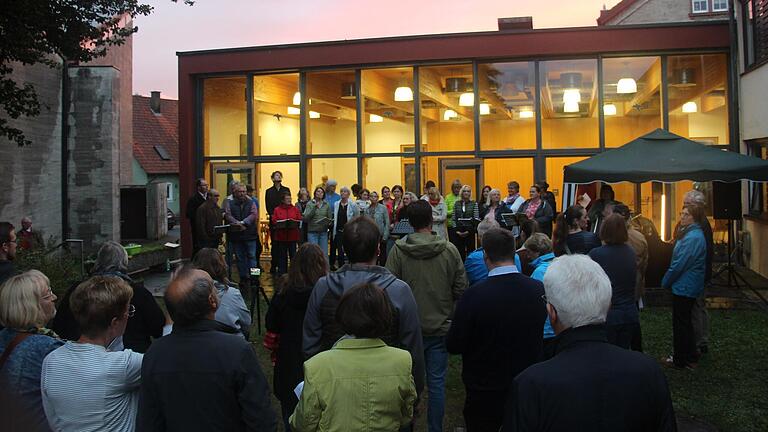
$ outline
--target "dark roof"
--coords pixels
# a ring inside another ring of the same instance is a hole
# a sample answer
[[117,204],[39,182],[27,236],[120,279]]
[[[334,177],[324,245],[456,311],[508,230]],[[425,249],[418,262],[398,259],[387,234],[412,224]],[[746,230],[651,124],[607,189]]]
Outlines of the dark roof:
[[707,181],[732,182],[742,180],[768,182],[768,161],[702,144],[660,129],[656,130],[638,138],[618,148],[606,151],[579,162],[564,167],[564,182],[581,184],[601,181],[610,183],[623,182],[641,183],[651,181],[672,182],[687,180],[700,182]]
[[639,0],[622,0],[610,9],[606,10],[601,10],[600,15],[597,19],[597,25],[600,26],[606,25],[620,14],[625,11]]
[[161,99],[160,113],[154,113],[150,107],[150,97],[133,95],[133,134],[134,140],[133,155],[147,174],[178,174],[179,170],[178,112],[178,100]]

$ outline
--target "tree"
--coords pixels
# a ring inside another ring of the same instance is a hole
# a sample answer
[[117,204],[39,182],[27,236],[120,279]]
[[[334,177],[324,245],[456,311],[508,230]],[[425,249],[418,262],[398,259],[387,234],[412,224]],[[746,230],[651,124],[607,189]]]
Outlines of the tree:
[[[15,119],[21,116],[37,116],[40,112],[41,106],[34,88],[30,83],[19,83],[12,79],[13,68],[22,65],[43,64],[53,68],[58,67],[57,57],[64,61],[77,62],[86,62],[105,55],[109,47],[123,44],[128,37],[139,30],[136,26],[124,26],[122,18],[126,16],[133,18],[140,15],[146,16],[152,12],[152,7],[137,0],[27,0],[21,1],[3,0],[0,9],[0,137],[5,137],[21,146],[31,143],[22,131],[9,125],[9,119]],[[192,5],[195,1],[183,0],[185,4]]]

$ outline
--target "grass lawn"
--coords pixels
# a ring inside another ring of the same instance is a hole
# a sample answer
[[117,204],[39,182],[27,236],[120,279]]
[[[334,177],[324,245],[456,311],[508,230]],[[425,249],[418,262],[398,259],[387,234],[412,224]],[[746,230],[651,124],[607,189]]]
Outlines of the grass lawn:
[[[664,369],[669,381],[676,412],[679,416],[685,416],[708,423],[723,431],[768,431],[768,322],[768,313],[755,310],[710,310],[710,352],[702,358],[698,368],[694,371],[684,370]],[[670,354],[672,349],[671,308],[644,309],[641,315],[644,348],[647,354],[657,359]],[[464,391],[460,376],[461,368],[461,358],[453,355],[450,360],[446,393],[446,412],[444,423],[446,432],[453,432],[454,428],[463,425],[462,411],[464,398]],[[271,382],[272,368],[267,351],[261,345],[261,340],[254,325],[252,332],[252,339],[263,369]],[[426,431],[426,406],[422,404],[422,415],[417,419],[416,431]],[[273,396],[275,412],[280,413],[279,404]]]

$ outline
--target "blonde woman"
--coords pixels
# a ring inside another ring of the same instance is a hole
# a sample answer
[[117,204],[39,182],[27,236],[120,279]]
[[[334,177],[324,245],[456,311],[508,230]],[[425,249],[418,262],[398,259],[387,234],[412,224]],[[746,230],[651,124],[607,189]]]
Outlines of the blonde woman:
[[4,424],[13,430],[47,430],[48,426],[41,399],[40,381],[43,359],[51,352],[64,344],[54,332],[45,328],[46,323],[50,321],[56,313],[55,302],[57,297],[51,290],[48,277],[35,269],[9,278],[0,288],[0,323],[7,328],[0,331],[0,379],[3,383],[8,402],[15,402],[15,415]]
[[426,201],[432,206],[433,222],[433,230],[436,234],[444,239],[448,240],[448,236],[446,223],[448,211],[444,198],[440,194],[437,188],[432,187],[427,190]]
[[499,189],[492,189],[488,194],[487,200],[480,214],[480,218],[483,220],[496,220],[501,227],[503,225],[500,221],[500,212],[503,207],[501,204],[501,194]]

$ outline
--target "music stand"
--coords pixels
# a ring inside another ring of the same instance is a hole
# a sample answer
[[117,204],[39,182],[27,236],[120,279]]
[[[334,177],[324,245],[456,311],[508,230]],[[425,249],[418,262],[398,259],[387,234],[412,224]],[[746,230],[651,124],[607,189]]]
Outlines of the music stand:
[[[733,225],[733,219],[729,218],[727,222],[728,237],[727,244],[727,263],[711,276],[711,280],[713,281],[721,275],[721,274],[726,273],[727,277],[727,283],[721,286],[741,288],[739,281],[747,288],[752,288],[752,285],[748,283],[744,277],[737,272],[736,266],[733,262],[733,255],[740,249],[739,245],[734,248],[733,243],[733,236],[735,229]],[[713,282],[713,285],[722,285],[720,284],[716,284]]]
[[268,307],[270,305],[270,301],[265,291],[260,282],[261,271],[257,268],[251,268],[251,276],[248,284],[250,293],[250,308],[251,318],[253,319],[254,308],[256,311],[256,316],[258,333],[262,334],[261,313],[261,306],[258,298],[260,293]]
[[505,228],[509,229],[513,234],[515,238],[519,237],[521,231],[520,227],[522,223],[528,219],[524,213],[502,213],[501,216],[503,223],[504,221]]
[[413,233],[414,229],[410,223],[408,219],[402,219],[396,223],[391,232],[392,235],[396,235],[403,236]]

